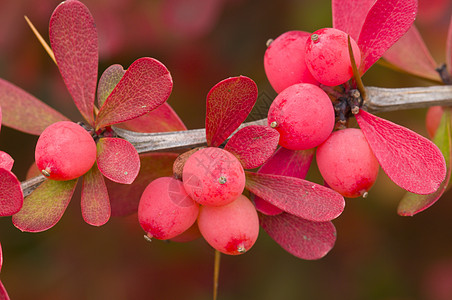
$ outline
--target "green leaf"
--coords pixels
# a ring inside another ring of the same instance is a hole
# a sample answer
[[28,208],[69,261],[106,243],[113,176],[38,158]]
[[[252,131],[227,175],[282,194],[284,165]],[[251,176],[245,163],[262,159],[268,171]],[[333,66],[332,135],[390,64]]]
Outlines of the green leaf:
[[445,179],[441,184],[437,191],[433,193],[425,195],[420,195],[408,192],[404,196],[400,202],[398,208],[398,214],[402,216],[412,216],[425,210],[436,202],[446,190],[451,176],[451,149],[452,143],[451,138],[451,113],[449,109],[445,109],[441,119],[440,124],[434,137],[433,142],[438,146],[445,158],[447,170],[447,174]]
[[25,197],[22,209],[12,217],[13,224],[22,231],[29,232],[39,232],[44,231],[52,227],[60,220],[70,201],[76,186],[77,179],[65,181],[46,180],[26,198]]

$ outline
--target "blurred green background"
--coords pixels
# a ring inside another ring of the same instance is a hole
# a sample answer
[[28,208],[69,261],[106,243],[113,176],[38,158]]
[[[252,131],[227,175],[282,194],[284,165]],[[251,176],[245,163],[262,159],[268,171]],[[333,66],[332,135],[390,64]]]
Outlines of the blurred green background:
[[[256,244],[250,252],[239,257],[222,256],[218,299],[430,299],[435,300],[452,299],[452,211],[451,194],[447,193],[433,207],[414,217],[399,217],[396,212],[398,202],[404,193],[381,172],[368,198],[347,199],[345,212],[334,222],[338,232],[337,244],[326,257],[317,261],[303,261],[287,253],[262,231]],[[309,31],[331,26],[330,1],[287,0],[275,1],[241,0],[84,0],[95,18],[100,38],[100,72],[113,63],[119,63],[126,67],[139,57],[150,56],[162,61],[172,73],[174,89],[169,102],[189,128],[204,127],[205,98],[210,88],[219,81],[230,76],[246,75],[255,80],[262,95],[271,97],[275,95],[265,76],[263,61],[266,40],[293,29]],[[4,263],[0,277],[13,299],[212,299],[214,252],[203,240],[182,244],[157,241],[146,243],[135,215],[112,219],[100,229],[87,225],[81,217],[79,202],[76,195],[62,219],[54,228],[42,233],[22,233],[12,225],[10,217],[0,218],[0,239],[4,252]],[[47,40],[48,21],[59,0],[0,0],[0,77],[21,87],[76,121],[81,120],[56,68],[27,26],[23,16],[27,15]],[[417,24],[438,64],[445,61],[444,51],[452,4],[449,0],[421,0]],[[0,149],[12,155],[15,160],[14,172],[22,181],[34,158],[34,145],[37,138],[3,127],[0,136]],[[364,76],[364,83],[369,86],[396,87],[428,85],[428,82],[403,75],[376,65]],[[423,109],[382,114],[388,119],[426,135]],[[321,182],[314,164],[308,178],[316,182]]]

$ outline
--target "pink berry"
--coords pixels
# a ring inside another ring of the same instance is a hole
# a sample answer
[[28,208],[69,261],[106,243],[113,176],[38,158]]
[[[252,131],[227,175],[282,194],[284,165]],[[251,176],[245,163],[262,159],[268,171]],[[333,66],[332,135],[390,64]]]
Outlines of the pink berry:
[[181,234],[192,226],[195,222],[197,218],[199,210],[199,205],[190,198],[185,191],[182,182],[171,177],[161,177],[151,182],[145,189],[140,200],[138,210],[138,218],[140,224],[149,237],[157,239],[170,239]]
[[366,193],[373,185],[377,177],[379,169],[379,164],[360,129],[352,128],[335,131],[331,135],[324,143],[317,148],[316,156],[317,164],[321,174],[327,185],[345,197],[353,198],[358,197]]
[[227,151],[219,148],[211,147],[201,149],[190,156],[185,163],[183,170],[183,183],[186,191],[194,200],[203,205],[218,206],[225,205],[233,201],[243,192],[245,185],[245,174],[242,165],[234,155]]
[[292,150],[301,150],[313,148],[325,141],[331,133],[334,127],[335,119],[334,109],[331,101],[327,94],[320,88],[314,85],[305,83],[290,86],[279,94],[274,100],[268,112],[268,124],[280,133],[279,145]]
[[57,180],[69,180],[77,178],[89,171],[96,159],[96,145],[91,135],[82,127],[75,123],[67,121],[61,121],[48,126],[41,134],[37,142],[35,152],[35,158],[36,164],[43,175],[50,179]]
[[436,131],[439,126],[443,112],[443,107],[441,106],[433,106],[428,109],[426,117],[426,127],[428,135],[432,138],[435,136]]
[[251,248],[257,239],[259,231],[259,222],[257,213],[251,201],[245,195],[240,195],[236,200],[229,204],[224,206],[214,207],[205,206],[201,207],[198,219],[198,226],[201,233],[205,240],[214,248],[223,253],[233,255],[243,254]]
[[[353,75],[348,46],[348,34],[338,29],[330,28],[324,28],[314,32],[306,43],[306,64],[313,77],[321,83],[328,86],[336,86],[344,83],[350,79]],[[355,61],[358,68],[359,68],[361,57],[360,49],[354,40],[350,38]]]
[[264,66],[267,77],[270,83],[276,92],[279,93],[286,88],[297,83],[310,83],[319,85],[318,81],[312,76],[305,63],[305,47],[307,39],[310,37],[310,33],[301,31],[289,31],[284,33],[271,42],[271,43],[266,50],[264,58]]

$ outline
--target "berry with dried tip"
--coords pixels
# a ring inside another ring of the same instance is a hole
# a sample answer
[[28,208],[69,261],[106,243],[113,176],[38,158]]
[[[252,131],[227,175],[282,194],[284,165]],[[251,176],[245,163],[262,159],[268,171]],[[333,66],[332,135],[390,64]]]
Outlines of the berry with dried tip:
[[243,192],[245,185],[245,175],[243,167],[236,157],[228,151],[219,148],[211,147],[201,149],[194,153],[187,159],[183,168],[183,183],[185,189],[192,199],[203,205],[216,206],[225,205],[233,201]]
[[[325,28],[316,30],[306,42],[306,64],[309,70],[315,79],[321,83],[328,86],[336,86],[344,83],[351,78],[353,74],[348,45],[348,34],[342,31],[334,28]],[[359,69],[361,58],[360,50],[356,42],[351,37],[350,40],[355,62]]]
[[259,231],[259,222],[257,213],[253,204],[246,196],[241,195],[230,204],[224,206],[214,207],[205,206],[201,207],[198,219],[198,226],[201,233],[205,240],[215,249],[223,253],[231,255],[238,255],[247,252],[254,244],[257,239]]
[[331,101],[328,95],[320,88],[314,85],[305,83],[290,86],[279,94],[277,96],[270,107],[268,114],[268,125],[276,129],[280,134],[279,144],[287,149],[296,150],[301,150],[313,148],[325,141],[331,133],[334,127],[335,119],[334,109]]
[[182,182],[171,177],[161,177],[151,182],[146,188],[141,197],[138,208],[138,216],[139,222],[149,238],[161,239],[166,240],[180,235],[194,224],[197,218],[199,210],[199,205],[192,200],[185,191]]
[[93,137],[82,127],[75,123],[67,121],[61,121],[48,126],[41,134],[37,142],[35,152],[35,158],[36,164],[43,175],[52,180],[69,180],[77,178],[88,172],[95,162],[97,149]]
[[364,195],[373,185],[377,177],[379,169],[379,164],[361,130],[356,128],[349,128],[333,132],[327,140],[317,148],[316,157],[318,168],[323,178],[328,186],[345,197],[354,198]]
[[289,86],[298,83],[310,83],[319,85],[319,82],[312,76],[305,63],[305,47],[307,39],[310,37],[311,33],[300,31],[289,31],[282,34],[270,43],[270,44],[266,50],[264,58],[264,66],[267,77],[270,83],[276,92],[279,93]]

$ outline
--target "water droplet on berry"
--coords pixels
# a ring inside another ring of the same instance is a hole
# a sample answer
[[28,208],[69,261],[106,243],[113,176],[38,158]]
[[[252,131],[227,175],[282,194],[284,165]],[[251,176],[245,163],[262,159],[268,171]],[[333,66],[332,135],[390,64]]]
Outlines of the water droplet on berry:
[[276,121],[274,121],[270,123],[270,127],[272,128],[276,128],[278,124]]

